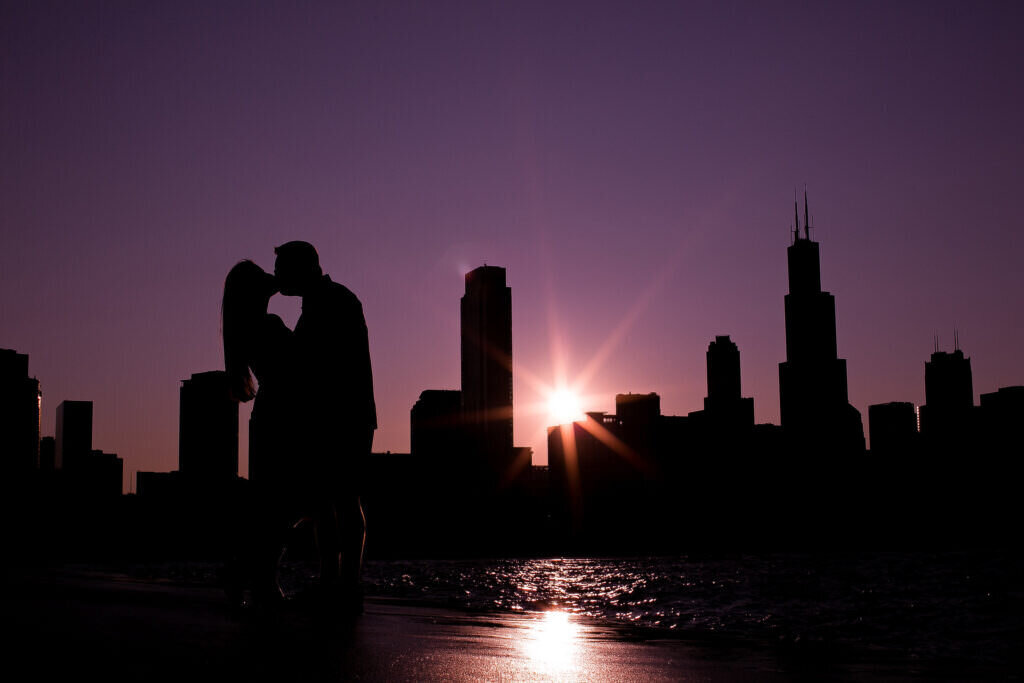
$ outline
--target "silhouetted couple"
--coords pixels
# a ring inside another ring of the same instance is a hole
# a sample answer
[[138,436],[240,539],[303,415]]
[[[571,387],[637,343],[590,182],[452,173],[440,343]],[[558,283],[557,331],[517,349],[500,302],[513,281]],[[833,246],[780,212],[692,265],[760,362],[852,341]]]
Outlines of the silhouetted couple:
[[[365,536],[365,520],[360,501],[360,474],[377,426],[367,332],[360,300],[348,289],[322,273],[316,249],[308,242],[292,241],[277,247],[273,276],[248,259],[235,265],[226,277],[222,313],[225,366],[233,394],[240,402],[255,399],[250,422],[250,477],[253,504],[248,514],[250,535],[246,573],[255,604],[274,609],[284,598],[278,583],[278,566],[290,529],[306,518],[313,521],[320,564],[319,590],[325,605],[355,612],[361,611],[362,596],[359,584]],[[277,293],[302,297],[302,312],[293,332],[278,316],[268,313],[268,302]]]

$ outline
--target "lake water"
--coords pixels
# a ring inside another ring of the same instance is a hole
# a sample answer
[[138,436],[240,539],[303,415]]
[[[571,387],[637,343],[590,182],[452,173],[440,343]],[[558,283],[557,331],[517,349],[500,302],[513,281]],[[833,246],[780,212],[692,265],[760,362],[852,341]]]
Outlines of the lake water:
[[642,628],[656,636],[732,638],[868,652],[874,656],[930,662],[942,661],[1007,671],[1017,664],[1024,639],[1024,561],[1021,554],[1001,551],[932,553],[779,554],[600,559],[570,558],[508,560],[368,562],[365,575],[369,593],[466,609],[526,611],[560,610],[609,623]]
[[[901,672],[912,670],[927,678],[965,679],[1024,675],[1021,656],[1024,639],[1024,553],[1007,551],[973,551],[965,552],[894,552],[745,554],[672,557],[369,561],[363,571],[367,594],[461,610],[514,612],[524,614],[558,612],[620,628],[624,637],[688,639],[732,646],[745,643],[791,655],[797,659],[836,659],[846,662],[874,662]],[[129,569],[148,577],[200,582],[215,582],[216,568],[209,564],[171,563]],[[316,568],[309,562],[286,561],[282,568],[282,586],[295,592],[312,583]]]

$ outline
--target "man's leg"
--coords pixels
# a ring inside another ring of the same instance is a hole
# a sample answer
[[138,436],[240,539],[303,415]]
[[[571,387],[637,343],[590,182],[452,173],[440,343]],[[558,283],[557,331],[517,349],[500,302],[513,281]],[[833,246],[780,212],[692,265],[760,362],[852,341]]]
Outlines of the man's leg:
[[362,568],[366,536],[366,520],[359,496],[355,495],[348,495],[340,504],[339,513],[341,517],[340,521],[341,539],[341,578],[344,591],[357,594],[360,586]]
[[336,510],[332,498],[322,494],[317,502],[314,517],[316,538],[319,560],[319,580],[324,598],[329,600],[334,598],[338,590],[340,571],[340,560],[341,548],[339,538],[339,522]]
[[278,582],[278,572],[280,560],[283,552],[287,527],[287,506],[280,492],[271,492],[264,490],[259,498],[260,504],[253,514],[255,531],[251,546],[252,550],[253,597],[258,606],[273,607],[280,603],[284,596]]
[[358,435],[347,454],[348,478],[343,493],[342,505],[339,509],[342,525],[342,578],[346,589],[358,605],[358,611],[362,612],[362,599],[361,578],[366,538],[366,518],[361,503],[361,494],[364,489],[364,472],[372,447],[374,428],[369,428]]

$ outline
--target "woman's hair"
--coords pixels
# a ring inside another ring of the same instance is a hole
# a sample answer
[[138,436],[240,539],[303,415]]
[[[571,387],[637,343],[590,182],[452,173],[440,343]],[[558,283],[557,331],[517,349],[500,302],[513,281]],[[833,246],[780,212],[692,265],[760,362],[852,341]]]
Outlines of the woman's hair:
[[225,280],[222,308],[222,332],[224,351],[225,368],[232,396],[237,400],[244,402],[251,400],[256,394],[250,367],[252,358],[253,338],[257,332],[256,326],[261,317],[266,314],[268,299],[273,290],[272,276],[250,260],[242,260],[230,270]]

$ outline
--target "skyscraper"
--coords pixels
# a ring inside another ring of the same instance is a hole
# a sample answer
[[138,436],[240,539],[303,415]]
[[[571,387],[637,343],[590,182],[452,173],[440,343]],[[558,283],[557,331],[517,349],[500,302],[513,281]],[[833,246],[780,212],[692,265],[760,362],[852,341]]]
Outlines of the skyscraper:
[[893,455],[900,457],[906,457],[914,453],[918,434],[917,425],[917,416],[913,404],[908,402],[890,402],[890,403],[870,405],[868,410],[869,422],[870,444],[872,454]]
[[494,481],[499,481],[513,465],[512,331],[511,326],[511,292],[506,283],[505,268],[484,265],[471,271],[465,275],[465,293],[461,300],[461,368],[463,416],[470,434],[471,448],[485,472]]
[[798,449],[819,452],[823,455],[839,452],[864,452],[864,436],[860,413],[848,403],[846,361],[837,355],[835,302],[831,294],[821,290],[819,245],[810,238],[809,212],[805,193],[804,237],[800,235],[799,216],[794,205],[796,223],[793,242],[788,249],[789,292],[785,297],[786,361],[779,365],[781,424],[787,436]]
[[411,453],[414,457],[431,459],[433,466],[447,470],[461,459],[461,392],[452,390],[424,390],[410,412]]
[[93,403],[89,401],[63,401],[58,405],[56,413],[55,468],[72,472],[83,467],[92,451],[92,433]]
[[925,380],[926,402],[921,408],[921,434],[932,449],[937,447],[945,449],[954,445],[947,440],[964,439],[973,428],[973,384],[970,360],[958,347],[958,339],[953,353],[939,351],[937,341],[935,351],[925,365]]
[[95,499],[108,499],[120,497],[123,492],[123,484],[124,464],[122,459],[113,453],[106,453],[100,450],[92,450],[86,460],[86,465],[79,474],[77,483],[83,491]]
[[41,437],[39,444],[39,470],[46,473],[51,473],[55,471],[56,454],[55,437],[51,436]]
[[26,473],[38,468],[39,455],[40,419],[40,409],[41,395],[38,381],[28,375],[28,356],[8,349],[0,349],[0,471],[7,473]]
[[739,429],[753,429],[754,419],[753,398],[741,398],[740,353],[736,344],[727,336],[716,336],[714,341],[710,343],[706,354],[708,394],[704,401],[705,417],[711,426],[716,428]]
[[202,486],[223,484],[235,478],[238,472],[238,403],[230,395],[226,373],[221,370],[193,374],[190,379],[183,380],[180,392],[179,453],[179,469],[183,478],[190,483]]
[[652,392],[644,394],[635,393],[616,394],[615,398],[616,414],[617,419],[625,425],[650,432],[661,416],[660,396],[656,393]]
[[[1019,456],[1024,450],[1024,386],[1001,387],[995,392],[980,394],[980,404],[982,437],[989,445],[989,451],[996,452],[1015,453]],[[1016,458],[1012,457],[1006,460],[1016,465]]]
[[1001,429],[1020,431],[1024,428],[1024,386],[1010,386],[1000,388],[995,392],[980,394],[980,406],[987,414],[987,421],[997,423]]
[[936,350],[925,365],[926,404],[930,411],[940,410],[955,411],[968,411],[973,405],[973,382],[970,361],[959,348],[950,353]]

